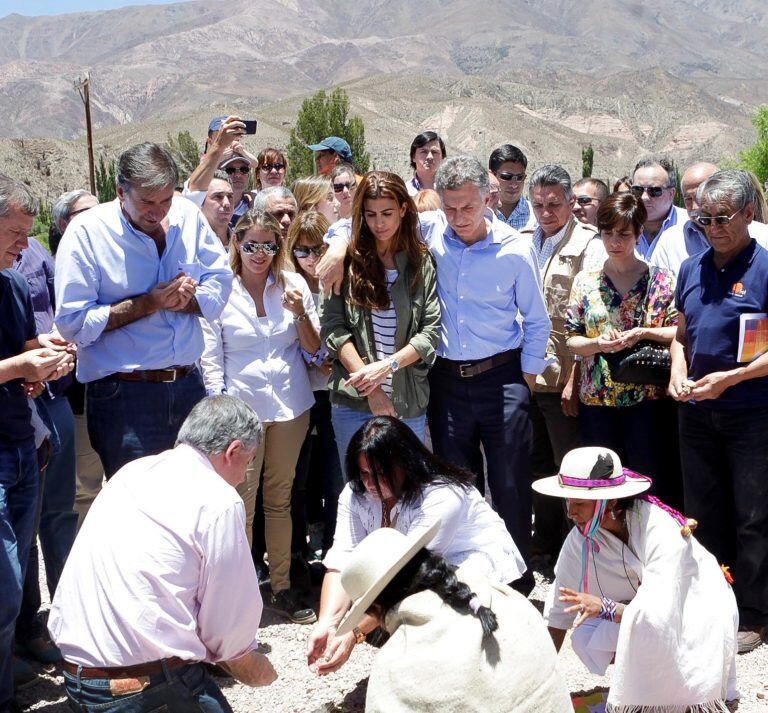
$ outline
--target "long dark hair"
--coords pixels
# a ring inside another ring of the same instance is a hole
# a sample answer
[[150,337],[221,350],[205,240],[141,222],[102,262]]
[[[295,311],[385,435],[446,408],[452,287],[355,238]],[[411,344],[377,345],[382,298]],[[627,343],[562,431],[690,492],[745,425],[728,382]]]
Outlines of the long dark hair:
[[422,548],[395,576],[376,598],[374,603],[382,609],[382,619],[394,607],[407,597],[426,590],[434,591],[443,601],[459,613],[475,615],[479,620],[486,638],[499,628],[496,614],[488,607],[477,604],[475,610],[469,605],[475,595],[466,584],[457,579],[454,567],[450,566],[442,556]]
[[352,234],[348,258],[348,271],[351,301],[364,309],[386,309],[390,302],[386,281],[384,266],[377,253],[376,241],[365,220],[365,200],[393,199],[399,208],[405,205],[406,210],[397,234],[393,237],[392,253],[406,252],[413,276],[410,287],[412,294],[420,281],[420,268],[426,256],[426,247],[419,237],[418,213],[402,179],[394,173],[373,170],[365,175],[356,190],[351,210]]
[[[358,459],[361,454],[366,456],[377,490],[382,483],[395,495],[405,503],[411,503],[419,496],[427,485],[438,483],[454,484],[466,488],[473,486],[475,481],[474,474],[439,458],[429,451],[410,428],[398,418],[387,416],[379,416],[370,419],[356,431],[349,444],[346,455],[346,467],[347,479],[355,493],[362,495],[367,491],[361,479]],[[402,473],[403,483],[398,485],[395,478],[395,473]]]

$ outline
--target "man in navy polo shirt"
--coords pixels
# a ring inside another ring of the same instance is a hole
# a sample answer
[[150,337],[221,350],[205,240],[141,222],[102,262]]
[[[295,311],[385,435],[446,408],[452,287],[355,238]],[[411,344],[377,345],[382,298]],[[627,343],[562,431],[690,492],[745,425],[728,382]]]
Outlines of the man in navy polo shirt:
[[768,616],[768,352],[745,365],[737,362],[741,314],[768,313],[768,254],[748,233],[754,214],[755,190],[748,174],[740,170],[726,170],[717,172],[701,185],[696,198],[700,208],[699,219],[711,248],[682,262],[676,292],[676,304],[679,311],[678,333],[671,347],[673,360],[670,393],[679,402],[680,446],[684,480],[686,513],[699,521],[697,537],[722,563],[731,567],[740,617],[739,652],[747,652],[760,644]]
[[10,269],[20,252],[28,246],[27,236],[38,208],[37,201],[26,186],[0,174],[0,406],[0,556],[0,713],[21,710],[13,700],[12,650],[15,622],[21,604],[23,579],[32,538],[38,493],[38,468],[31,414],[25,384],[59,378],[73,369],[74,359],[68,352],[37,338],[33,309],[26,280],[18,271]]

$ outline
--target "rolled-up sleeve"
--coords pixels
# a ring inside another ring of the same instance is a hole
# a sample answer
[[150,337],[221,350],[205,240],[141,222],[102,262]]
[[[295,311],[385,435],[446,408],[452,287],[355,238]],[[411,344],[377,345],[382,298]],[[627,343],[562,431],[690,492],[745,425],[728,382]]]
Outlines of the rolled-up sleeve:
[[341,571],[346,566],[349,556],[355,548],[370,532],[365,526],[360,516],[359,508],[355,506],[357,497],[348,484],[342,491],[338,499],[337,520],[334,535],[333,544],[323,561],[324,566],[330,570]]
[[424,282],[424,307],[421,314],[418,332],[410,339],[409,343],[417,352],[424,363],[431,366],[436,360],[436,349],[440,341],[440,309],[436,284],[436,273],[432,257],[427,253],[422,270],[422,275]]
[[222,324],[220,318],[212,321],[201,320],[204,342],[204,348],[200,363],[204,383],[207,395],[212,395],[224,393],[226,389],[226,384],[224,374],[224,355],[222,333]]
[[532,245],[528,253],[520,255],[518,261],[519,271],[515,289],[517,306],[523,321],[523,334],[521,364],[523,372],[531,374],[542,374],[548,363],[545,357],[548,339],[551,328],[551,322],[547,312],[540,281],[540,274]]
[[219,317],[229,297],[232,286],[233,274],[228,262],[228,257],[219,239],[210,228],[201,213],[197,221],[197,228],[199,237],[197,258],[200,264],[201,273],[197,290],[195,295],[202,315],[205,319],[211,321]]
[[321,329],[320,336],[331,358],[337,358],[339,350],[343,344],[352,339],[353,335],[346,321],[344,298],[340,295],[333,294],[323,298],[320,322]]

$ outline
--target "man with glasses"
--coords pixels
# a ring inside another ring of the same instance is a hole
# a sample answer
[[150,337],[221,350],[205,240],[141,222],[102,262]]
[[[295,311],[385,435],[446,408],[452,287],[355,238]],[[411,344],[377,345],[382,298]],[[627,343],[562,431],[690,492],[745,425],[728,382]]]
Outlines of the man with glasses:
[[500,205],[496,212],[497,217],[511,227],[517,230],[527,229],[532,230],[536,228],[536,221],[529,204],[523,194],[527,165],[527,158],[520,149],[510,144],[506,144],[499,147],[492,152],[489,159],[489,169],[498,179],[500,188],[499,199]]
[[665,159],[655,160],[645,159],[638,162],[633,170],[631,191],[642,200],[647,212],[647,218],[637,248],[640,256],[647,261],[651,258],[661,236],[679,222],[683,223],[688,217],[686,212],[673,205],[676,192],[676,172],[672,164]]
[[682,262],[675,297],[679,315],[677,335],[671,344],[672,368],[669,392],[679,403],[680,447],[685,493],[685,513],[699,521],[696,537],[723,564],[731,568],[739,614],[738,652],[743,653],[758,647],[768,621],[768,415],[768,352],[750,359],[739,357],[743,316],[768,313],[768,253],[750,236],[749,226],[753,219],[756,194],[750,175],[742,170],[717,171],[697,189],[698,223],[703,226],[711,248]]
[[596,215],[602,201],[606,199],[610,192],[607,185],[601,180],[589,177],[586,177],[576,182],[573,186],[574,201],[573,208],[573,214],[577,220],[582,223],[594,226],[596,225]]
[[336,136],[327,137],[317,144],[307,145],[307,147],[315,153],[314,157],[317,175],[329,175],[336,164],[341,161],[349,163],[352,163],[352,154],[350,146],[346,140]]
[[297,202],[292,192],[283,185],[262,190],[256,195],[252,209],[265,211],[278,221],[280,225],[281,237],[285,242],[287,238],[288,230],[298,211]]

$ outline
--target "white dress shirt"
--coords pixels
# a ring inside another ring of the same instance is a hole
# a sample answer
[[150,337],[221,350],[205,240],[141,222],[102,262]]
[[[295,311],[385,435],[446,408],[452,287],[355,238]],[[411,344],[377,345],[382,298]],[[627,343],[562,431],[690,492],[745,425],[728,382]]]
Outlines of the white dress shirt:
[[207,458],[190,446],[182,445],[158,455],[138,459],[123,467],[104,487],[92,506],[69,555],[51,607],[48,625],[52,637],[67,661],[89,667],[131,666],[174,656],[189,661],[217,662],[239,657],[254,649],[263,603],[246,536],[244,505],[236,490],[215,471]]
[[[230,299],[219,318],[204,324],[205,347],[201,361],[204,383],[209,394],[225,392],[240,398],[253,408],[263,422],[289,421],[301,415],[315,403],[305,361],[302,355],[294,315],[283,306],[282,299],[283,291],[270,273],[263,297],[265,317],[257,317],[254,301],[239,279],[235,278]],[[305,279],[296,272],[282,271],[286,289],[301,290],[305,311],[319,332],[319,322],[313,298]]]

